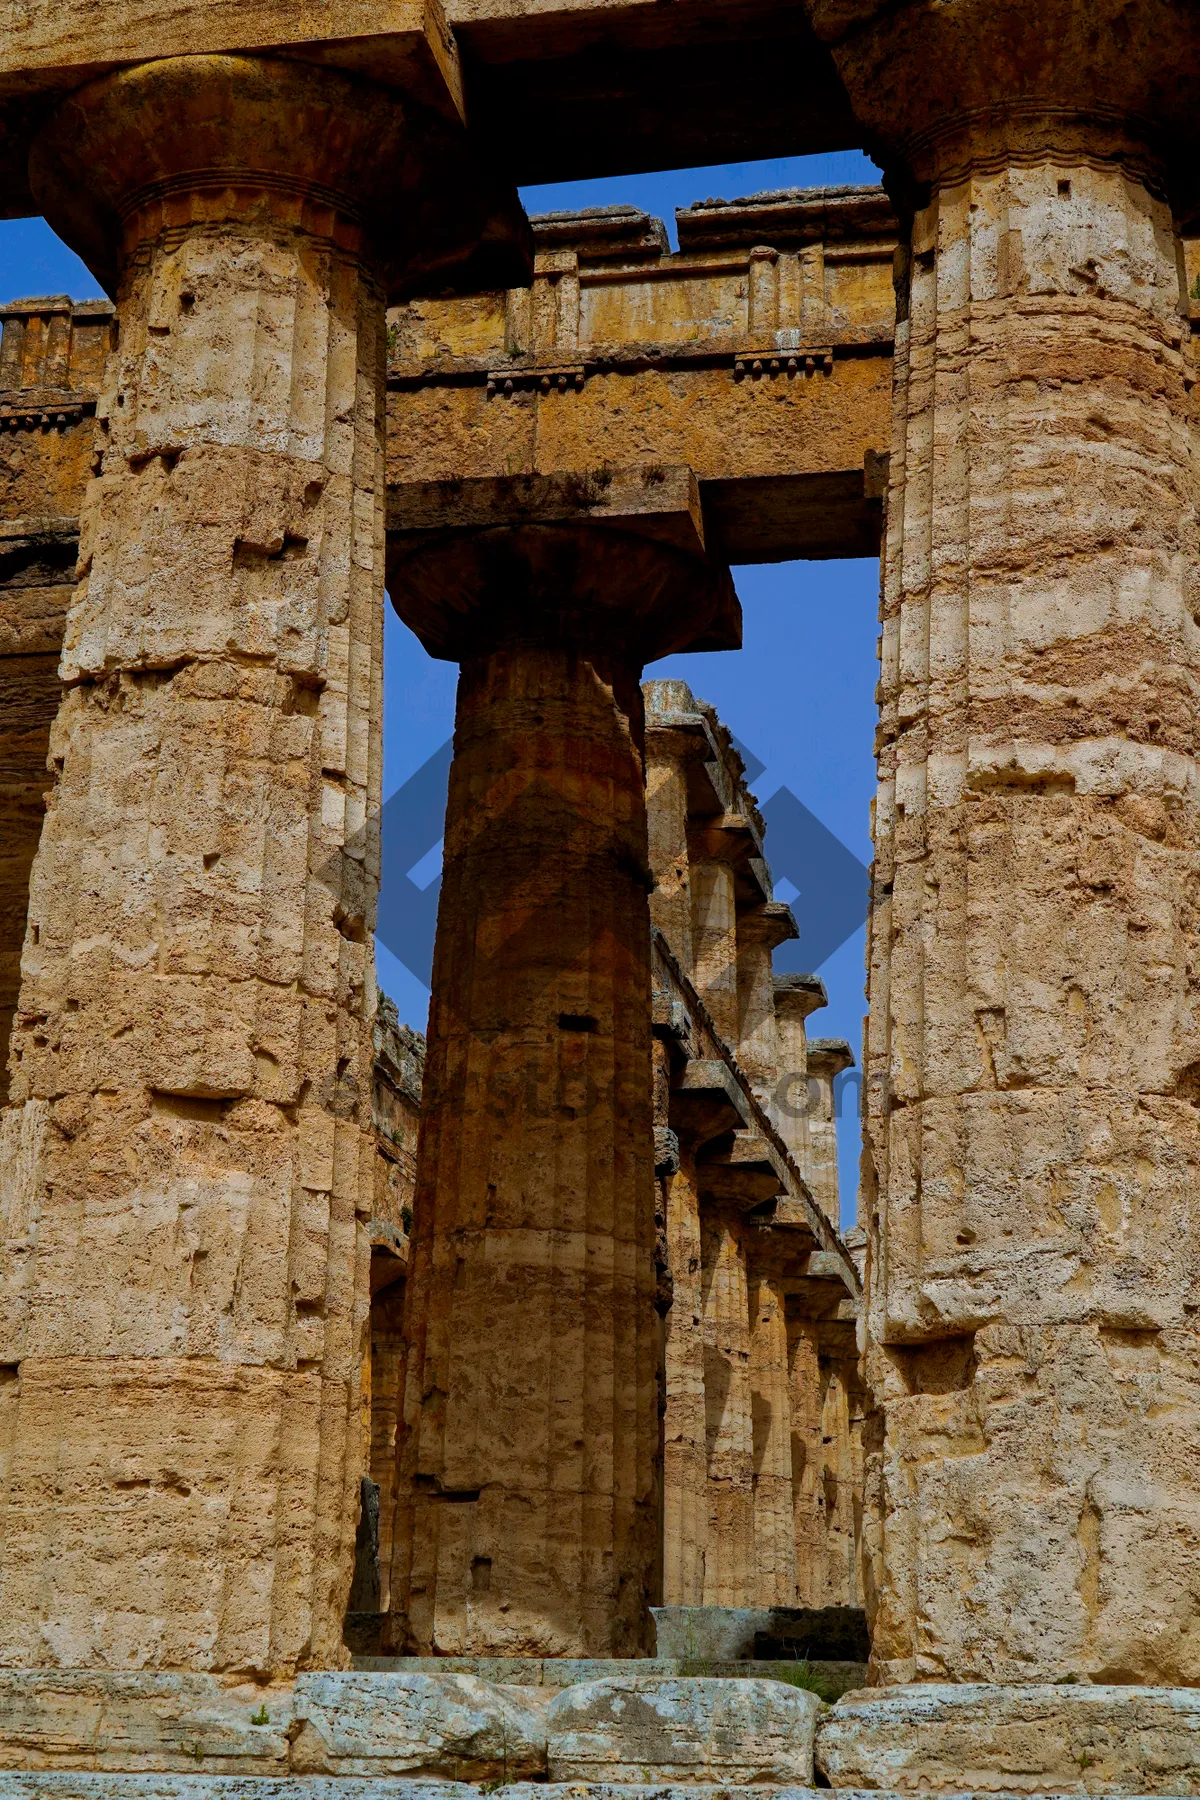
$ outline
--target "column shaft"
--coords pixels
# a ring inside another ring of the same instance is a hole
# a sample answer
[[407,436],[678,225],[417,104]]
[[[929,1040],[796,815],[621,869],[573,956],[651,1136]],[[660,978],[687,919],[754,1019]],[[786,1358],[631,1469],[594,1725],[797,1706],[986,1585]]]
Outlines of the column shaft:
[[679,1171],[670,1179],[667,1218],[669,1262],[673,1278],[673,1303],[666,1317],[666,1356],[667,1428],[664,1456],[664,1603],[670,1605],[703,1605],[709,1519],[705,1398],[705,1342],[701,1266],[702,1253],[700,1214],[693,1153],[684,1151]]
[[51,743],[59,774],[34,870],[12,1065],[14,1106],[4,1120],[6,1235],[28,1249],[10,1262],[3,1303],[4,1362],[19,1366],[7,1483],[0,1660],[267,1669],[338,1660],[359,1479],[358,1406],[372,1173],[369,1016],[380,753],[383,296],[333,221],[249,184],[237,219],[219,194],[187,193],[146,226],[121,288],[121,336],[99,408],[99,470],[86,495],[79,585],[69,616],[62,668],[68,687]]
[[752,1606],[755,1587],[752,1395],[750,1376],[750,1323],[746,1260],[736,1213],[710,1204],[702,1213],[705,1357],[705,1398],[707,1422],[709,1526],[705,1573],[704,1604],[725,1606]]
[[1197,548],[1173,224],[1148,175],[1098,133],[1046,124],[1041,149],[963,140],[915,217],[898,350],[883,635],[883,740],[872,941],[869,1137],[878,1192],[871,1205],[871,1374],[886,1420],[880,1479],[884,1519],[874,1651],[881,1676],[1024,1680],[1083,1674],[1097,1680],[1187,1682],[1200,1676],[1192,1617],[1200,1598],[1200,1505],[1188,1470],[1200,1449],[1200,1282],[1191,1216],[1200,1175],[1194,890],[1200,835],[1195,756],[1200,644],[1195,623]]
[[736,893],[736,874],[730,863],[710,860],[692,862],[690,874],[694,984],[721,1035],[730,1047],[737,1045],[739,1028]]
[[[650,901],[652,922],[663,932],[676,959],[686,971],[692,970],[693,948],[688,849],[688,765],[678,754],[651,752],[647,758],[647,791],[649,826],[649,862],[658,879]],[[659,734],[651,734],[651,745]]]
[[423,1652],[598,1656],[636,1655],[644,1648],[658,1525],[655,1497],[657,1343],[646,833],[638,670],[615,679],[593,656],[531,646],[466,661],[460,684],[429,1038],[409,1302],[410,1348],[396,1530],[393,1612],[406,1611],[411,1644]]
[[777,1280],[767,1273],[750,1273],[750,1380],[752,1400],[755,1581],[754,1605],[765,1607],[796,1605],[796,1551],[794,1518],[791,1414],[787,1330],[784,1299]]

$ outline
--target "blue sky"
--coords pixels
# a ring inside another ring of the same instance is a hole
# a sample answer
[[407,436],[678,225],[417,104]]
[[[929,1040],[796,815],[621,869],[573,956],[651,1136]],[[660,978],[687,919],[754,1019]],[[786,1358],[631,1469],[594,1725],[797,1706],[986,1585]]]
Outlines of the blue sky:
[[[873,786],[872,741],[875,719],[878,564],[873,560],[764,565],[735,571],[745,617],[745,646],[738,652],[673,657],[651,667],[647,675],[679,675],[715,707],[731,730],[766,766],[754,785],[761,803],[785,785],[864,863],[870,860],[869,809]],[[522,191],[529,212],[630,202],[666,220],[674,242],[674,209],[713,195],[730,199],[767,188],[875,181],[875,168],[858,151],[834,154],[539,187]],[[388,608],[385,664],[385,797],[392,793],[450,737],[453,727],[456,668],[432,661]],[[40,219],[0,222],[0,302],[33,294],[65,293],[87,299],[99,290],[85,268]],[[861,1056],[864,932],[860,929],[818,968],[829,994],[829,1006],[809,1022],[814,1035],[845,1037]],[[424,1025],[428,991],[383,945],[378,946],[379,983],[396,1000],[402,1019]],[[859,1148],[858,1124],[849,1105],[839,1125],[843,1224],[853,1223]],[[787,949],[787,966],[804,967],[803,943]]]

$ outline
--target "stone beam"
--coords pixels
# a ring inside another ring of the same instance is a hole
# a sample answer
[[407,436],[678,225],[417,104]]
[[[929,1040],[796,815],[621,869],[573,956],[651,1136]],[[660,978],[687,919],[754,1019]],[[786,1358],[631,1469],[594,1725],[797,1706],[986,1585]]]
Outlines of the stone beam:
[[391,317],[389,364],[389,530],[399,530],[437,500],[427,485],[491,480],[523,473],[572,477],[577,470],[685,465],[696,471],[710,543],[733,562],[877,554],[890,430],[895,221],[881,189],[801,191],[691,207],[679,215],[680,252],[671,254],[660,223],[629,207],[536,220],[534,288],[414,302]]
[[344,0],[335,13],[302,0],[219,0],[167,7],[158,0],[126,0],[98,6],[90,0],[5,0],[0,7],[0,208],[10,217],[37,210],[25,176],[29,142],[48,106],[94,75],[137,62],[181,54],[260,51],[318,60],[407,89],[428,104],[467,113],[494,166],[520,182],[539,182],[850,147],[858,141],[849,105],[828,50],[816,40],[798,9],[776,0],[680,0],[668,9],[654,0],[459,0]]

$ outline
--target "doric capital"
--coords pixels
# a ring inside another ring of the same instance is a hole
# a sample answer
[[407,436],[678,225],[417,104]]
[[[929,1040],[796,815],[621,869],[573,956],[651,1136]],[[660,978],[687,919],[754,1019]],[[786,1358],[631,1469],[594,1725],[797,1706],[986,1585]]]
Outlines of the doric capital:
[[113,294],[124,263],[147,239],[232,222],[297,229],[336,243],[376,264],[393,298],[429,281],[526,279],[532,245],[515,191],[500,189],[477,161],[462,125],[398,91],[338,70],[278,57],[200,54],[145,63],[100,77],[74,92],[51,113],[34,143],[30,163],[31,188],[47,218]]
[[802,1022],[815,1011],[829,1005],[825,985],[817,975],[810,973],[786,972],[773,977],[776,1018]]
[[1047,152],[1131,163],[1153,182],[1192,140],[1196,85],[1200,74],[1200,14],[1183,0],[1037,0],[1023,5],[979,0],[805,0],[815,32],[829,45],[871,149],[889,174],[889,185],[949,181],[968,169],[1043,159]]
[[461,662],[518,644],[561,645],[635,668],[678,650],[739,647],[742,616],[728,568],[706,552],[697,484],[689,469],[656,467],[422,484],[394,491],[389,528],[388,591],[397,610],[433,656]]

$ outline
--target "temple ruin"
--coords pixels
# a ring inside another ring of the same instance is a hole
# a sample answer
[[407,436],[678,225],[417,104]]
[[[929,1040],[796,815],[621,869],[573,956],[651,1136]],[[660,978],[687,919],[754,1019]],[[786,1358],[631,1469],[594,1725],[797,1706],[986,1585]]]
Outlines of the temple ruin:
[[[35,1800],[314,1800],[539,1782],[596,1790],[1200,1794],[1199,1016],[1196,1009],[1197,365],[1200,235],[1193,148],[1200,28],[1179,0],[953,1],[351,0],[337,13],[284,0],[218,5],[33,0],[0,29],[0,194],[6,216],[45,215],[110,298],[0,307],[0,898],[0,1791]],[[732,564],[879,553],[882,566],[860,1225],[843,1231],[833,1088],[858,1048],[820,1035],[818,975],[777,975],[771,953],[795,932],[738,752],[697,684],[652,678],[659,657],[741,643]],[[460,665],[430,1020],[421,1040],[375,989],[385,595],[431,654]],[[629,206],[525,219],[516,184],[859,146],[876,158],[884,184],[698,201],[664,224]]]

